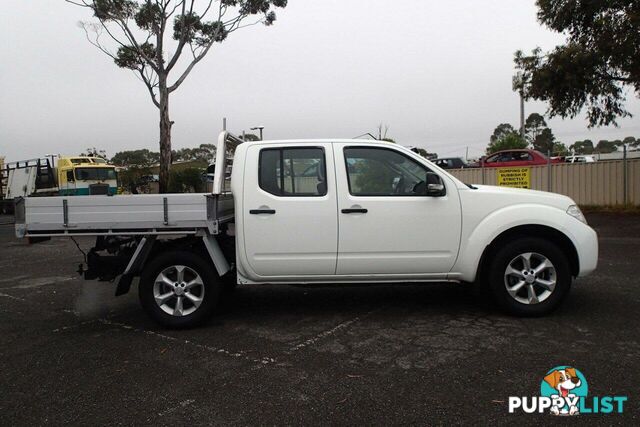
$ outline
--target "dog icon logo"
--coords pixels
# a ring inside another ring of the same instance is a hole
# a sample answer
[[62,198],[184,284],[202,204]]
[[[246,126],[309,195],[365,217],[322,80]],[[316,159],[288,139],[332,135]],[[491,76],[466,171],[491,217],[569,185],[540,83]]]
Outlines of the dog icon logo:
[[579,414],[579,405],[580,399],[586,397],[588,392],[588,387],[587,382],[583,374],[578,370],[572,367],[566,366],[559,366],[552,369],[546,374],[541,383],[541,395],[551,398],[552,404],[549,411],[554,415],[561,415],[570,416]]

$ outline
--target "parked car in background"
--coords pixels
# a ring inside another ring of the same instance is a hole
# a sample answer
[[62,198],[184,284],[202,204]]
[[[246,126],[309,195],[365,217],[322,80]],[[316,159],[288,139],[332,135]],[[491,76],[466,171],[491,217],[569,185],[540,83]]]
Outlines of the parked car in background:
[[594,155],[574,155],[572,156],[568,156],[564,158],[564,161],[568,163],[594,163],[597,161]]
[[[488,156],[484,160],[484,167],[518,167],[542,165],[546,165],[549,161],[548,157],[538,151],[530,149],[518,149],[516,150],[506,150],[500,151]],[[559,163],[560,159],[550,159],[551,163]]]
[[466,162],[462,158],[456,157],[452,157],[450,158],[440,158],[433,160],[436,165],[444,169],[454,169],[467,168],[468,166]]

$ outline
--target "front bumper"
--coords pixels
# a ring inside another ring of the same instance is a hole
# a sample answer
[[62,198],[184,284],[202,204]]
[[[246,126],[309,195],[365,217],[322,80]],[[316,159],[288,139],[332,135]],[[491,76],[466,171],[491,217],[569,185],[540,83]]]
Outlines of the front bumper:
[[579,233],[574,233],[575,243],[579,261],[579,272],[578,277],[583,277],[591,273],[596,269],[598,261],[598,239],[596,231],[586,224],[582,228]]

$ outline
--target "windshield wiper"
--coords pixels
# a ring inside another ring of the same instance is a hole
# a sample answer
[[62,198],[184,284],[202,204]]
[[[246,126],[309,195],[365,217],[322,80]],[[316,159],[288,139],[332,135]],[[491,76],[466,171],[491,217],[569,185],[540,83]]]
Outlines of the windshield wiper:
[[474,185],[466,183],[464,183],[465,185],[471,189],[477,190],[479,188],[474,186]]

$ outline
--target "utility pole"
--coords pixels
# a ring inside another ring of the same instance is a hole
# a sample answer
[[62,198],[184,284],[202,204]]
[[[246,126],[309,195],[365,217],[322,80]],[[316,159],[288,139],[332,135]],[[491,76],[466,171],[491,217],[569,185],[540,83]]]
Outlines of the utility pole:
[[520,118],[521,130],[520,128],[521,137],[524,141],[525,137],[525,104],[524,97],[522,93],[520,93]]
[[519,72],[513,76],[512,83],[512,89],[518,92],[520,96],[520,134],[522,139],[525,140],[525,111],[524,86],[526,82],[526,78],[525,73]]

